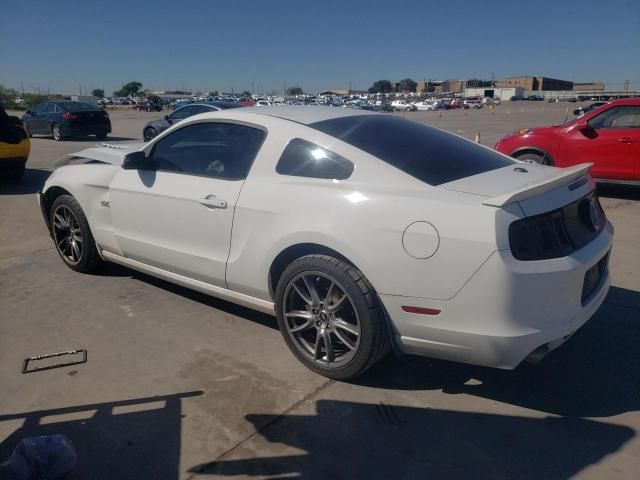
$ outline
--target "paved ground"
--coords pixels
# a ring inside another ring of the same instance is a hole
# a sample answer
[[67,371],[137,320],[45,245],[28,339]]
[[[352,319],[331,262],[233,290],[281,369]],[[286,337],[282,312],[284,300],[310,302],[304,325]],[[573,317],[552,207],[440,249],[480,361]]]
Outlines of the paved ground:
[[[600,189],[605,209],[617,231],[612,260],[613,287],[602,309],[571,341],[536,366],[524,365],[511,373],[419,358],[389,358],[355,383],[334,383],[305,370],[286,350],[273,318],[111,265],[95,275],[79,275],[64,267],[52,248],[34,198],[56,158],[92,144],[94,140],[61,142],[34,138],[28,173],[21,184],[0,185],[0,462],[5,460],[19,438],[29,435],[61,432],[73,439],[81,460],[76,478],[89,479],[286,478],[394,478],[531,478],[637,478],[640,467],[640,355],[640,254],[640,192],[632,189]],[[500,106],[494,114],[484,111],[415,112],[406,115],[472,138],[479,132],[485,145],[518,128],[563,121],[567,106],[524,102]],[[21,362],[26,356],[81,347],[88,349],[87,364],[22,375]],[[142,125],[157,113],[113,112],[113,143],[139,139]]]

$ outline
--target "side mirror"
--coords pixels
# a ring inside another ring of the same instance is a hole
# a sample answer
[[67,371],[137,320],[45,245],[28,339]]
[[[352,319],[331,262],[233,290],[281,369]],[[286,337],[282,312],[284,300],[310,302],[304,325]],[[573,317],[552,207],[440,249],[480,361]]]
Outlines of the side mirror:
[[576,125],[576,129],[582,132],[591,132],[594,130],[592,126],[585,120],[580,120]]
[[26,114],[33,115],[33,112],[31,110],[27,110],[26,113]]
[[165,115],[164,117],[166,121],[170,124],[172,124],[172,122],[169,115]]
[[122,164],[122,168],[126,170],[151,170],[155,169],[152,161],[146,157],[145,152],[141,151],[135,151],[137,152],[132,152],[126,155],[124,159]]

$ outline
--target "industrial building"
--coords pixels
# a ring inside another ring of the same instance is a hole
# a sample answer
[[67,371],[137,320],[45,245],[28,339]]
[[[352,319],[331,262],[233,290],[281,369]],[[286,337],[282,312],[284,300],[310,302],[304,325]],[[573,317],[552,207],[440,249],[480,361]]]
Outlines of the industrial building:
[[504,101],[509,100],[513,97],[522,98],[525,96],[525,92],[522,86],[516,86],[512,87],[507,87],[503,88],[491,87],[464,88],[464,93],[465,97],[486,97],[499,99]]
[[498,88],[503,88],[520,87],[525,91],[531,92],[552,91],[573,90],[573,82],[564,80],[555,79],[547,77],[537,76],[518,76],[516,77],[510,77],[502,81],[495,82],[495,86]]

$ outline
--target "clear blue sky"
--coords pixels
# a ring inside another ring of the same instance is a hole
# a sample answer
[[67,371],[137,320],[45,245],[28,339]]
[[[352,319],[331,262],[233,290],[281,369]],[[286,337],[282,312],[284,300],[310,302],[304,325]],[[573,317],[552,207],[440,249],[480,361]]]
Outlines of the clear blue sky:
[[367,88],[376,80],[472,78],[498,79],[519,74],[542,75],[575,81],[603,80],[610,88],[621,88],[625,79],[631,80],[633,88],[640,88],[640,0],[515,1],[459,0],[454,1],[292,0],[178,0],[129,1],[115,0],[0,0],[0,85],[17,88],[49,90],[64,93],[77,93],[80,87],[103,87],[109,95],[125,81],[137,80],[152,90],[176,89],[237,91],[246,89],[282,91],[283,84],[297,84],[309,91],[328,88]]

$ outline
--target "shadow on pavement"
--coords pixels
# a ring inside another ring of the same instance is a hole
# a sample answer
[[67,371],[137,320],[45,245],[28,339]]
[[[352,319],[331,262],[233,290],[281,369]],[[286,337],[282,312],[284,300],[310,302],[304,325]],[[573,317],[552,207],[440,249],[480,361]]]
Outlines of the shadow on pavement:
[[0,446],[0,462],[4,462],[11,454],[19,440],[26,437],[55,434],[62,434],[71,440],[78,455],[78,464],[71,478],[97,480],[132,479],[178,480],[181,438],[181,401],[186,398],[202,395],[202,390],[183,393],[31,412],[0,415],[0,422],[21,420],[24,424],[12,433]]
[[47,170],[27,168],[22,178],[18,180],[0,180],[0,195],[14,195],[31,194],[40,192],[45,182],[52,172]]
[[612,287],[603,305],[592,319],[561,347],[548,355],[540,364],[534,365],[524,363],[512,371],[497,370],[417,357],[390,357],[354,382],[358,384],[374,388],[408,390],[440,389],[447,394],[467,394],[568,417],[606,417],[640,410],[640,397],[637,392],[640,381],[640,356],[637,349],[640,344],[640,292]]
[[[566,479],[619,449],[634,436],[634,431],[627,427],[580,419],[562,418],[533,418],[378,404],[369,404],[328,400],[321,400],[316,403],[316,415],[286,415],[275,420],[272,416],[255,414],[245,416],[256,428],[268,421],[273,422],[259,434],[274,446],[257,439],[255,448],[239,448],[234,455],[248,458],[223,460],[193,467],[189,471],[206,475],[235,476],[265,476],[269,478],[340,479],[366,478],[371,479],[458,478],[481,479],[513,478],[524,479]],[[282,456],[283,444],[289,447]]]
[[610,184],[609,184],[597,184],[597,194],[602,197],[606,197],[613,198],[631,200],[640,200],[640,186]]

